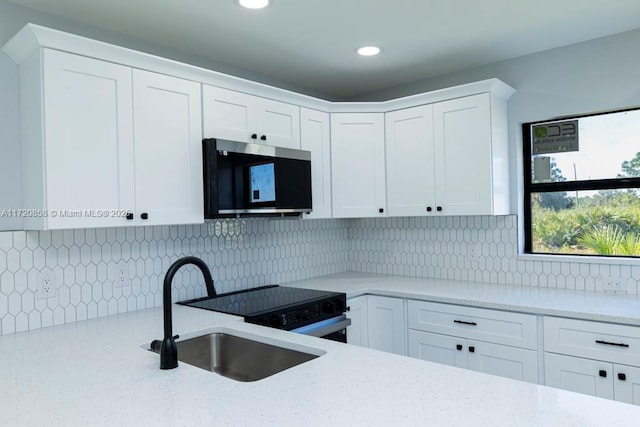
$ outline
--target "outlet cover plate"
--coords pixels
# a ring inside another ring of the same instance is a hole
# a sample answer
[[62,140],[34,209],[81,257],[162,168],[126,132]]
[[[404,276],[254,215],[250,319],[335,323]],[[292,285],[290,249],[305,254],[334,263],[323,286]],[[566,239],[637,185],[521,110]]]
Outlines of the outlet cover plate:
[[37,299],[44,299],[53,298],[57,297],[57,286],[56,275],[52,270],[46,269],[39,272],[38,277],[38,286]]

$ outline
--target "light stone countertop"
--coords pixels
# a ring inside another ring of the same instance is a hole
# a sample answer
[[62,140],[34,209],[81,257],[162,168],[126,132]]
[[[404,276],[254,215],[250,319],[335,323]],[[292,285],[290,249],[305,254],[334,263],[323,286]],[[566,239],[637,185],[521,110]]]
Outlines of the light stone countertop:
[[306,288],[345,292],[348,298],[368,294],[423,300],[511,311],[640,326],[640,297],[636,295],[627,295],[598,292],[590,292],[549,288],[488,284],[439,279],[409,277],[353,272],[348,272],[288,283],[286,285]]
[[[244,323],[239,318],[187,307],[174,305],[174,332],[183,339],[209,331],[225,331],[299,349],[309,348],[326,353],[316,359],[256,382],[242,383],[181,363],[177,369],[163,371],[159,369],[159,357],[140,346],[162,336],[162,311],[160,307],[0,337],[0,422],[2,426],[246,426],[290,425],[411,426],[589,426],[634,425],[640,417],[640,407],[391,354]],[[351,284],[350,295],[377,288],[350,279]],[[334,276],[322,279],[336,284],[347,276],[340,279]],[[413,293],[408,281],[402,292]]]

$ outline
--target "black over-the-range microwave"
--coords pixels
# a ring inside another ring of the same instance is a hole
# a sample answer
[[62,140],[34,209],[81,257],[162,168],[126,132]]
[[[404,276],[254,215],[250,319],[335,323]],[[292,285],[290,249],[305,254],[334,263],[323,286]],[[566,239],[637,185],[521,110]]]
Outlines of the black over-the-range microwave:
[[283,216],[298,215],[312,211],[311,180],[311,153],[307,151],[210,138],[203,140],[203,161],[205,218],[231,217],[244,215]]

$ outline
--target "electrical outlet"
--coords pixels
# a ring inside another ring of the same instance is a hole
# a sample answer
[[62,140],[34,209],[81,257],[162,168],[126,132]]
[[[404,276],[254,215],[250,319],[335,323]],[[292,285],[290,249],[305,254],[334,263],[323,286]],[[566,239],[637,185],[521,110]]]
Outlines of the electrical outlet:
[[602,285],[603,291],[608,292],[623,293],[627,293],[626,283],[621,277],[604,276],[602,279]]
[[57,297],[57,285],[55,275],[52,270],[44,270],[39,273],[38,278],[38,291],[37,295],[38,299],[45,299]]
[[129,270],[127,263],[122,261],[113,266],[113,279],[114,287],[126,287],[130,285],[130,281]]

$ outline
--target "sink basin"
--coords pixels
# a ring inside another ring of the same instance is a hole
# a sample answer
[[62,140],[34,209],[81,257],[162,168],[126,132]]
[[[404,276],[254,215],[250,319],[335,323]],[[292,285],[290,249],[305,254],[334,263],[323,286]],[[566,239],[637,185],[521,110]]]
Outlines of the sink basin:
[[213,372],[234,380],[245,382],[256,381],[319,357],[319,355],[295,350],[261,342],[222,332],[216,332],[177,342],[179,361]]

